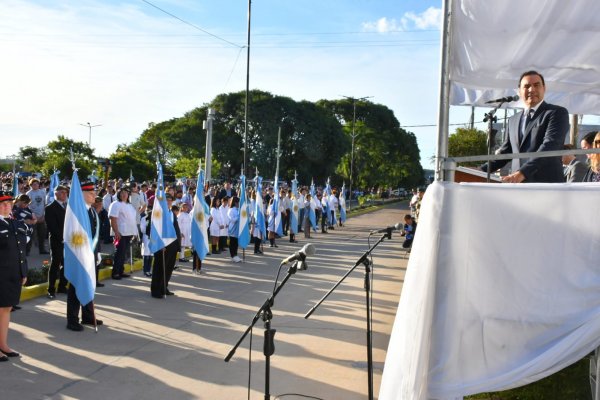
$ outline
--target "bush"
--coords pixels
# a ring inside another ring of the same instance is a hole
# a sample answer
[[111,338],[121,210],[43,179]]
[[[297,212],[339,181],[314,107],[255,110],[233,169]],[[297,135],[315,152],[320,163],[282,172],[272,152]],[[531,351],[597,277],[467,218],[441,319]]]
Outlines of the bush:
[[48,276],[49,264],[45,264],[40,268],[30,268],[27,275],[27,281],[25,286],[31,286],[41,284],[47,282]]

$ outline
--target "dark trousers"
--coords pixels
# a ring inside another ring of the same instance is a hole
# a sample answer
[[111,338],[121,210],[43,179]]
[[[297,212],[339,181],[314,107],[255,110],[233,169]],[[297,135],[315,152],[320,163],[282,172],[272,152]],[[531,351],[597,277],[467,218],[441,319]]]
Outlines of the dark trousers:
[[305,210],[306,209],[302,208],[299,210],[298,225],[298,232],[302,232],[303,230],[302,221],[304,221],[304,216]]
[[168,285],[177,259],[178,243],[173,242],[162,251],[159,251],[154,254],[154,259],[151,284],[151,294],[155,297],[161,297],[166,294],[165,289]]
[[410,248],[412,245],[413,239],[406,239],[403,243],[403,248]]
[[63,244],[61,243],[57,243],[51,240],[51,263],[48,272],[48,293],[55,294],[56,290],[56,280],[59,279],[58,290],[62,292],[66,291],[68,282],[64,275],[64,268],[60,268],[64,265]]
[[112,276],[119,276],[124,273],[124,267],[125,259],[128,253],[132,236],[121,236],[117,247],[115,252],[113,265]]
[[232,258],[236,256],[237,256],[238,250],[238,238],[236,237],[229,237],[229,249],[230,255]]
[[219,236],[219,242],[218,240],[219,246],[219,251],[224,251],[225,248],[227,248],[227,236]]
[[290,220],[290,211],[291,210],[287,209],[282,214],[282,226],[284,235],[287,235],[290,228],[289,226]]
[[84,322],[93,322],[94,318],[93,302],[88,303],[84,306],[81,305],[76,295],[75,287],[71,284],[68,290],[67,295],[67,322],[70,324],[75,324],[79,323],[79,308],[81,308],[82,316],[81,320]]
[[150,273],[152,268],[152,256],[143,256],[143,272],[146,273]]
[[321,228],[322,232],[326,232],[327,222],[327,213],[325,212],[321,212]]
[[45,242],[47,234],[47,228],[45,222],[40,222],[42,223],[36,223],[33,227],[34,233],[33,231],[32,240],[33,242],[33,237],[35,237],[36,238],[40,254],[46,252],[45,246]]
[[200,271],[202,266],[202,262],[198,256],[196,251],[194,250],[192,250],[192,262],[193,262],[192,266],[192,270],[199,271]]

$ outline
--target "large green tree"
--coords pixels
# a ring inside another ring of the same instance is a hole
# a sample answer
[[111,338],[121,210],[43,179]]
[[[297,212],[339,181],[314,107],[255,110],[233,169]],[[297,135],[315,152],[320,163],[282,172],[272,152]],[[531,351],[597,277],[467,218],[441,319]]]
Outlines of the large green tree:
[[[450,157],[470,156],[487,154],[487,137],[486,133],[480,130],[468,128],[464,127],[465,128],[457,128],[455,132],[450,135],[448,141],[448,153]],[[479,166],[480,162],[469,162],[462,164],[466,166]]]

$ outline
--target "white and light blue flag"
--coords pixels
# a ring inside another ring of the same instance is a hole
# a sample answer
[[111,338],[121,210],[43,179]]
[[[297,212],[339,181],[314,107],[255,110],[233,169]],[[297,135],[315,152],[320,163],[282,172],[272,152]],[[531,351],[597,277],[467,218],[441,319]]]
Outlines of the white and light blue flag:
[[69,282],[75,287],[77,298],[83,306],[93,301],[96,283],[95,274],[95,260],[92,242],[92,238],[91,225],[87,208],[83,196],[76,169],[73,174],[72,184],[65,215],[63,238],[64,240],[64,273]]
[[47,205],[48,205],[54,201],[54,192],[56,188],[59,184],[59,175],[60,171],[55,170],[53,174],[51,175],[50,180],[50,184],[49,191],[47,195],[47,202],[46,200]]
[[19,196],[18,179],[19,175],[18,173],[13,171],[13,187],[12,185],[13,192],[13,196],[15,199]]
[[292,182],[292,203],[290,213],[290,229],[293,234],[297,234],[298,232],[299,205],[298,204],[298,182],[296,178]]
[[157,160],[158,176],[156,195],[152,212],[151,223],[151,228],[149,240],[149,249],[154,254],[176,240],[176,233],[172,219],[173,217],[168,207],[165,195],[163,176],[162,165]]
[[345,183],[344,183],[341,189],[340,198],[339,196],[340,216],[340,220],[343,225],[346,221],[346,213],[345,192]]
[[238,237],[238,244],[243,250],[247,247],[250,242],[249,219],[249,210],[248,203],[246,197],[246,178],[242,173],[241,177],[240,196],[239,210],[240,214]]
[[262,239],[265,240],[267,236],[266,233],[266,226],[264,210],[264,205],[262,191],[262,177],[257,176],[255,207],[255,213],[254,213],[258,230],[262,233]]
[[316,212],[317,204],[318,200],[316,197],[314,182],[312,179],[311,182],[310,189],[311,201],[309,209],[309,220],[314,231],[317,231]]
[[279,192],[278,176],[275,176],[274,185],[274,196],[273,209],[275,221],[275,228],[274,232],[279,236],[283,236],[282,222],[281,213],[279,207],[280,203]]
[[210,212],[209,206],[206,203],[204,195],[204,171],[200,168],[198,177],[194,202],[192,213],[193,218],[191,236],[192,245],[200,260],[204,260],[209,251],[208,232]]

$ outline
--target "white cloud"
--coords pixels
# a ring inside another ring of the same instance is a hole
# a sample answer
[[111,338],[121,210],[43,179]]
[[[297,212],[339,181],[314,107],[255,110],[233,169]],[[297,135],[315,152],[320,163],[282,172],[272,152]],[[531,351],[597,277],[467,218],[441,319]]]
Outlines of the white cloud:
[[413,25],[418,29],[440,29],[442,24],[442,11],[440,8],[430,7],[423,12],[419,14],[415,14],[414,12],[406,12],[401,20],[403,28],[407,28]]
[[362,23],[363,30],[367,32],[373,32],[386,33],[391,31],[395,31],[402,30],[402,28],[395,19],[388,19],[385,17],[383,17],[374,22],[366,22]]

